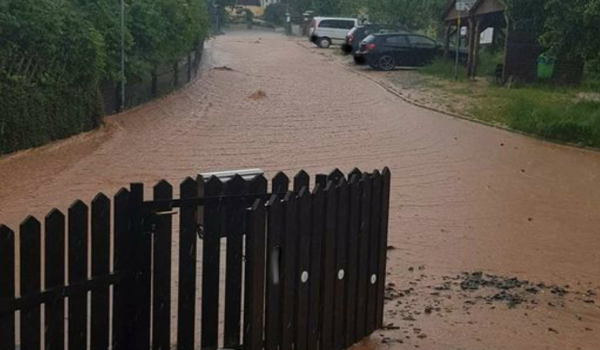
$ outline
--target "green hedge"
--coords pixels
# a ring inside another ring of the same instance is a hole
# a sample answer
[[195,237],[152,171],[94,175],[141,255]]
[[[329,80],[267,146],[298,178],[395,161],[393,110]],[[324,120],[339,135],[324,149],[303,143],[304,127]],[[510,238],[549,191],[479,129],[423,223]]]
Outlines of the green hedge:
[[36,146],[95,128],[101,123],[102,105],[99,89],[99,81],[139,81],[149,76],[155,67],[175,62],[199,45],[206,33],[207,19],[204,0],[126,0],[126,77],[120,75],[120,11],[119,0],[5,0],[0,3],[0,154]]

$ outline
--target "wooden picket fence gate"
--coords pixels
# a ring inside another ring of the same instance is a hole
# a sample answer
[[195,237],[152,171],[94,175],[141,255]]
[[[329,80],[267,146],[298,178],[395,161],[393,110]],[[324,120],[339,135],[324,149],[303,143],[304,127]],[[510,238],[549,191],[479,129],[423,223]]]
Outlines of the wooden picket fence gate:
[[[291,180],[281,172],[272,179],[269,194],[267,180],[263,175],[247,180],[237,175],[225,183],[216,177],[187,179],[180,184],[180,199],[173,199],[173,187],[164,180],[153,187],[153,199],[145,202],[143,184],[132,184],[130,189],[121,189],[112,200],[100,193],[96,196],[89,207],[80,200],[72,204],[66,215],[54,208],[42,223],[30,216],[20,225],[18,237],[9,227],[0,225],[0,350],[66,349],[81,350],[216,349],[220,347],[257,350],[341,350],[359,341],[382,325],[383,315],[390,184],[390,173],[387,169],[367,174],[355,169],[346,177],[338,169],[327,175],[317,175],[311,190],[309,175],[302,170]],[[171,323],[172,252],[175,215],[178,219],[179,249],[176,322]],[[196,302],[201,303],[201,323],[196,325]],[[202,259],[201,281],[197,281],[197,257]],[[15,251],[17,240],[19,244],[19,271],[16,270]],[[221,257],[221,243],[226,243],[225,258]],[[219,278],[224,270],[224,287]],[[219,303],[223,291],[225,303]],[[20,296],[15,294],[19,282]]]

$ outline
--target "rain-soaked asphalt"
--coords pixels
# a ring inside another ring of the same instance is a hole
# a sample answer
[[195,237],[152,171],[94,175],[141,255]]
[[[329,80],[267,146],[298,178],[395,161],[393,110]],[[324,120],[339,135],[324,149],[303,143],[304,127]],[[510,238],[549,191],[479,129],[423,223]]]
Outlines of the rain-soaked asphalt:
[[[197,81],[169,96],[123,114],[106,118],[106,128],[44,147],[0,158],[0,221],[16,228],[26,213],[42,217],[52,206],[63,210],[77,197],[87,202],[100,190],[110,195],[130,182],[143,182],[150,185],[163,178],[175,183],[200,172],[255,167],[264,169],[269,177],[281,169],[290,173],[303,169],[312,174],[339,167],[346,173],[356,166],[365,171],[388,166],[393,171],[390,231],[389,277],[398,289],[414,288],[416,297],[389,301],[387,318],[401,329],[384,332],[392,348],[455,349],[600,349],[600,298],[582,296],[586,291],[600,292],[600,153],[550,143],[446,116],[407,104],[374,83],[330,62],[327,57],[308,51],[293,40],[275,34],[237,32],[216,38],[207,45],[205,70]],[[573,291],[563,307],[540,303],[530,308],[480,303],[465,311],[464,296],[441,293],[442,301],[429,290],[445,277],[476,270],[533,281],[570,286]],[[431,303],[443,304],[439,313],[415,315],[416,322],[395,317],[393,308],[421,308]],[[249,98],[260,89],[267,95],[261,98]],[[232,70],[213,69],[225,65]]]

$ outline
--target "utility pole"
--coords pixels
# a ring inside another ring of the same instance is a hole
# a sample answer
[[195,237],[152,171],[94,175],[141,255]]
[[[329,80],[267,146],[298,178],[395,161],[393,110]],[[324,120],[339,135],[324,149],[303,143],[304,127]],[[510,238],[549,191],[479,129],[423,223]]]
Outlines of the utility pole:
[[455,8],[457,15],[457,39],[455,59],[455,81],[458,80],[459,60],[460,36],[461,36],[461,24],[462,20],[461,15],[464,11],[468,15],[476,0],[457,0],[455,4]]
[[461,35],[461,28],[460,24],[461,24],[460,12],[458,12],[457,23],[457,28],[456,32],[457,38],[455,52],[455,70],[454,81],[458,81],[459,60],[460,37]]
[[121,0],[121,90],[121,101],[120,110],[123,111],[125,107],[125,7],[124,0]]

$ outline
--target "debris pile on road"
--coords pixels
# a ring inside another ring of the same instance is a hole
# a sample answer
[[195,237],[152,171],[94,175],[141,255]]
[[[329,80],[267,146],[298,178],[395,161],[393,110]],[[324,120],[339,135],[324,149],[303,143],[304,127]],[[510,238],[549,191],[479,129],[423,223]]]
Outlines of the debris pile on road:
[[250,94],[249,99],[256,100],[260,100],[266,97],[267,96],[265,92],[262,90],[260,89],[256,91],[251,95]]
[[[386,333],[380,334],[382,343],[389,344],[407,342],[415,343],[425,341],[427,335],[420,331],[438,320],[458,325],[472,325],[481,321],[474,313],[485,312],[516,312],[523,309],[526,318],[552,308],[569,308],[576,316],[577,322],[588,322],[580,313],[595,307],[596,299],[600,287],[580,290],[581,286],[559,285],[542,282],[538,283],[511,277],[488,274],[480,271],[463,273],[452,276],[444,275],[425,274],[425,266],[407,267],[408,273],[402,284],[397,281],[387,283],[385,287],[386,321],[383,329]],[[544,327],[544,332],[558,333],[560,329],[555,324],[552,330]],[[461,323],[456,323],[457,318],[468,318]],[[536,322],[532,320],[532,326],[537,326]]]

